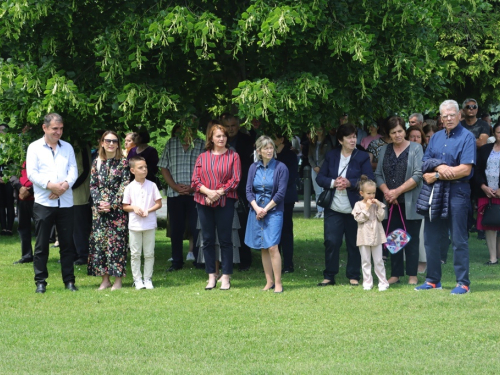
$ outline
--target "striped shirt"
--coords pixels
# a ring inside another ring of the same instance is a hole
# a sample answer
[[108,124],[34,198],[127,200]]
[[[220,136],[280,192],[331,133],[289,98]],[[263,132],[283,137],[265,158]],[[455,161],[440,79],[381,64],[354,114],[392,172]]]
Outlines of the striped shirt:
[[239,199],[236,190],[240,181],[241,173],[241,162],[238,154],[231,150],[219,155],[214,155],[211,151],[207,151],[199,155],[194,168],[191,185],[196,191],[194,197],[195,202],[206,206],[204,194],[200,193],[200,188],[203,186],[209,189],[214,190],[222,189],[226,192],[220,199],[211,205],[212,207],[219,206],[224,207],[226,203],[226,198]]
[[[193,172],[196,161],[199,155],[204,152],[204,142],[200,139],[194,139],[192,145],[185,151],[179,138],[177,137],[172,137],[167,143],[160,159],[158,163],[158,167],[167,169],[171,175],[176,184],[190,185]],[[180,195],[168,185],[167,197],[176,197]]]

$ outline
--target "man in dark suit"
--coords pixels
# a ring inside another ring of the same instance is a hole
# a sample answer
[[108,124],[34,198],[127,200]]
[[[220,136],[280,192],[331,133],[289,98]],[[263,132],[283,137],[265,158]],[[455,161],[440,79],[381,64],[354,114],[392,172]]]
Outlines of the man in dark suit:
[[253,163],[253,149],[254,142],[251,136],[240,131],[240,125],[238,119],[234,116],[228,113],[221,116],[221,124],[228,130],[228,144],[239,154],[241,162],[241,179],[237,189],[239,200],[244,207],[238,207],[238,215],[240,223],[239,235],[241,244],[240,249],[240,271],[246,271],[250,268],[252,261],[252,257],[251,250],[246,246],[244,242],[248,211],[248,202],[246,198],[246,186],[248,175],[249,166]]

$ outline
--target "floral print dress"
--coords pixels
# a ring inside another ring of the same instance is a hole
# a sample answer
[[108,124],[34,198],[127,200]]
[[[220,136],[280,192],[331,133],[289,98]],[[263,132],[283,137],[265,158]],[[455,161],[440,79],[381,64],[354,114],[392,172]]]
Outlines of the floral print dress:
[[[128,213],[122,209],[122,200],[125,187],[129,184],[130,176],[128,162],[125,158],[118,160],[113,158],[101,161],[97,158],[93,163],[91,172],[90,189],[93,202],[92,211],[92,230],[90,240],[89,256],[87,269],[88,275],[101,276],[107,275],[118,277],[124,277],[126,264],[128,244]],[[98,208],[100,201],[106,201],[110,203],[111,209],[109,213],[99,213]],[[97,166],[100,161],[100,167]]]

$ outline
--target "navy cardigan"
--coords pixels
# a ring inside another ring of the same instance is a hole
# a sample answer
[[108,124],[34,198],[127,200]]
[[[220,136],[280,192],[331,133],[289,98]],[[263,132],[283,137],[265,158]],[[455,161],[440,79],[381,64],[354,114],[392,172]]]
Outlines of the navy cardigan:
[[[273,187],[271,195],[271,199],[277,204],[269,211],[284,211],[284,200],[287,189],[289,174],[287,166],[283,163],[275,159],[276,164],[273,177]],[[249,207],[253,212],[253,208],[250,203],[257,198],[256,197],[253,188],[253,184],[258,164],[259,166],[260,161],[259,161],[252,164],[249,169],[246,187],[246,196],[249,203]]]
[[[352,154],[350,162],[347,168],[346,177],[350,182],[351,186],[347,190],[347,194],[352,207],[354,207],[355,203],[360,200],[358,181],[363,174],[372,180],[375,181],[375,180],[368,153],[357,149],[355,149]],[[341,148],[339,147],[332,150],[327,154],[316,179],[317,184],[325,189],[330,189],[332,180],[335,180],[338,176],[341,153]]]

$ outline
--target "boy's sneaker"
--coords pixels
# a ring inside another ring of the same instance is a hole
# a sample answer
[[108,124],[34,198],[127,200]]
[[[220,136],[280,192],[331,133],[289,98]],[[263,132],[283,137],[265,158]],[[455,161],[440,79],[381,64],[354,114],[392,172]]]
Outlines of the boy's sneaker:
[[470,290],[469,287],[460,283],[451,291],[452,296],[453,295],[464,294],[469,293]]
[[186,261],[194,261],[195,259],[193,252],[188,252],[186,259]]
[[436,283],[424,282],[423,284],[414,288],[414,290],[418,291],[425,290],[438,289],[442,289],[441,283],[440,282]]
[[152,283],[152,280],[150,279],[145,279],[143,284],[146,289],[154,289],[154,287]]
[[144,289],[146,288],[142,280],[143,279],[137,279],[135,280],[134,281],[134,285],[136,289],[137,290]]

